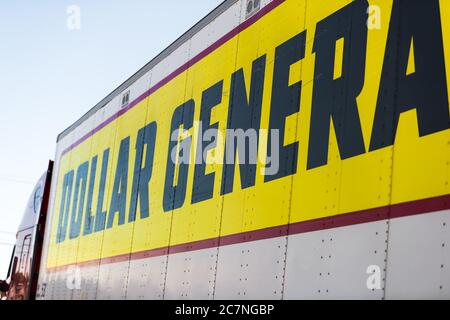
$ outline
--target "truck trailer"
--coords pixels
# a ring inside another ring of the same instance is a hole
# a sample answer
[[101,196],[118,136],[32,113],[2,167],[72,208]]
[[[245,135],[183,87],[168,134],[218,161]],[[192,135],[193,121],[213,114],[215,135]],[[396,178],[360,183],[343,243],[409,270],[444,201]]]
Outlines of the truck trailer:
[[9,299],[202,299],[450,299],[450,128],[449,105],[450,73],[450,0],[226,0],[58,136],[55,156],[33,192],[18,233],[7,282]]

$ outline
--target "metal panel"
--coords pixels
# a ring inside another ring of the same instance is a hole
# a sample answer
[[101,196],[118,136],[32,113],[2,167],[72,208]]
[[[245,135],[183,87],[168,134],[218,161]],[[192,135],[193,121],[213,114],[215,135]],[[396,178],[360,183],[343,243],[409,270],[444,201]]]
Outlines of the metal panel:
[[[274,239],[220,247],[219,252],[215,295],[215,299],[244,299],[249,298],[278,299],[282,297],[286,250],[286,236]],[[234,191],[224,197],[222,220],[221,236],[227,236],[231,225],[240,227],[242,232],[254,230],[268,220],[273,220],[272,225],[287,225],[289,218],[292,184],[293,177],[289,176],[275,181],[264,183],[263,164],[258,164],[256,170],[256,187],[240,190],[240,174],[234,173]],[[302,30],[304,23],[304,2],[293,13],[292,19],[277,17],[271,26],[257,23],[251,26],[251,33],[243,32],[238,35],[238,47],[236,69],[244,68],[246,77],[251,74],[251,62],[266,54],[266,75],[273,68],[274,60],[273,53],[269,50],[278,40],[277,29],[289,21],[293,34]],[[268,129],[269,125],[269,104],[263,104],[260,128]],[[293,126],[287,126],[285,134],[287,139],[295,138],[296,132],[296,121]],[[246,19],[246,1],[241,1],[241,23]],[[270,90],[256,93],[265,95],[264,101],[270,101]],[[265,76],[265,88],[270,88],[270,77]],[[250,85],[250,77],[245,80]]]
[[[112,249],[112,255],[129,255],[126,263],[127,267],[120,273],[121,278],[120,282],[123,282],[123,286],[122,299],[126,299],[130,290],[128,287],[130,271],[130,259],[133,246],[135,227],[134,223],[122,226],[123,230],[111,237],[104,236],[104,246],[102,255],[104,255],[105,243],[112,242],[108,244]],[[147,118],[149,105],[147,99],[140,102],[130,113],[128,118],[119,120],[116,135],[116,151],[121,140],[127,137],[133,137],[131,131],[136,130],[135,126],[142,128],[145,126]],[[149,89],[151,80],[151,74],[150,72],[145,76],[131,86],[130,91],[130,100],[135,99],[143,92]],[[137,153],[133,146],[138,144],[132,139],[130,143],[130,148],[131,154],[128,165],[128,185],[135,178],[134,175],[140,175],[135,171],[134,164]],[[126,197],[125,202],[130,203],[129,199]],[[130,210],[128,203],[125,207]]]
[[[310,137],[312,108],[318,108],[317,104],[313,103],[316,77],[314,56],[307,54],[312,50],[317,37],[316,33],[308,32],[306,42],[306,54],[302,62],[300,78],[302,82],[301,101],[297,138],[300,142],[298,171],[294,178],[292,206],[290,217],[291,224],[327,217],[332,217],[341,214],[358,211],[363,203],[370,208],[384,207],[389,205],[391,201],[392,163],[392,148],[387,148],[370,154],[373,162],[373,170],[367,170],[358,157],[351,157],[343,161],[336,137],[336,129],[348,126],[343,119],[330,119],[330,128],[327,146],[326,164],[307,169],[308,157],[312,153],[307,141],[302,141],[302,137]],[[367,289],[366,281],[369,276],[366,272],[369,266],[377,265],[382,273],[385,268],[388,221],[288,236],[288,245],[285,287],[285,299],[301,298],[363,298],[379,299],[383,297],[383,282],[380,290],[371,291]],[[366,71],[365,88],[378,88],[382,62],[379,45],[386,42],[388,26],[383,24],[382,29],[368,35],[376,39],[369,42],[367,49]],[[314,30],[317,23],[349,2],[344,1],[324,3],[320,6],[307,6],[305,13],[305,30]],[[357,98],[357,106],[375,105],[378,97],[378,90],[367,90]],[[363,137],[367,143],[370,139],[373,114],[360,111]],[[338,102],[350,99],[346,95],[349,90],[345,89],[333,92],[333,103],[338,107]],[[342,55],[342,61],[335,61],[335,68],[343,67],[344,59],[352,61],[351,50],[347,56]],[[340,23],[345,26],[352,26],[349,16],[342,16]],[[324,38],[333,34],[332,30],[328,30],[319,35]],[[335,60],[339,52],[330,52]],[[381,94],[394,94],[392,90]],[[383,215],[388,216],[387,207]],[[387,4],[381,4],[384,10]],[[388,24],[388,18],[383,23]],[[367,63],[371,61],[378,63]]]
[[107,120],[108,119],[114,115],[120,110],[121,106],[121,96],[117,96],[116,98],[112,100],[109,104],[106,105],[98,112],[103,114],[103,121]]
[[[110,233],[104,232],[101,255],[102,259],[100,266],[100,271],[98,285],[97,299],[125,299],[126,295],[128,280],[129,256],[131,252],[134,232],[134,223],[127,223],[115,229]],[[122,146],[121,144],[124,139],[128,137],[134,137],[131,132],[136,131],[135,124],[139,128],[144,126],[147,113],[147,102],[142,102],[127,113],[127,117],[121,117],[114,121],[116,122],[114,136],[114,152],[111,153],[112,157],[110,158],[111,164],[108,195],[105,199],[111,199],[116,172],[113,168],[117,168],[120,164],[116,162],[120,160],[119,153]],[[128,174],[127,179],[130,186],[132,182],[134,167],[134,156],[129,156],[128,163],[122,163],[122,165],[127,165]],[[118,256],[125,257],[129,255],[125,262],[103,265],[103,259],[108,259],[112,256]],[[136,143],[132,138],[129,142],[129,151],[131,155],[136,154],[133,147]],[[122,107],[119,100],[119,107],[115,110],[112,106],[111,111],[114,113]],[[127,195],[125,195],[126,208],[129,208]],[[130,93],[136,94],[136,89],[132,87]],[[118,224],[117,217],[113,221],[114,224]],[[141,83],[141,87],[146,86]],[[115,292],[108,292],[111,290]]]
[[396,219],[392,219],[390,223],[386,292],[386,299],[450,299],[450,263],[448,246],[450,246],[450,210],[433,213]]
[[[99,262],[88,267],[78,268],[77,272],[80,277],[80,288],[73,288],[73,294],[72,299],[78,300],[95,299],[97,287],[99,264]],[[85,261],[86,257],[100,256],[101,243],[103,236],[103,232],[98,232],[90,236],[91,238],[89,242],[79,240],[77,256],[77,264]],[[102,139],[98,136],[91,137],[90,143],[91,143],[88,160],[89,160],[90,165],[88,177],[88,182],[91,177],[92,158],[98,155],[96,177],[100,175],[100,171],[102,160],[102,155],[97,153],[101,143]],[[91,131],[105,120],[104,112],[98,112],[85,122],[92,122]],[[96,201],[98,201],[93,199],[91,215],[95,215]],[[83,212],[83,223],[85,220],[84,218],[87,213],[86,205]],[[93,189],[98,190],[98,186],[96,184]],[[74,131],[74,133],[78,131],[80,127]],[[85,134],[90,130],[84,130]],[[82,233],[84,230],[84,226],[81,231]],[[86,187],[89,188],[89,182]],[[85,204],[88,202],[85,199]]]
[[[56,187],[60,178],[62,161],[61,157],[60,155],[55,163],[55,168],[58,169],[54,171],[52,181],[52,190],[54,190],[51,195],[51,208],[49,205],[49,210],[53,212],[50,217],[47,217],[46,224],[46,233],[48,236],[45,248],[45,256],[46,258],[41,260],[41,270],[47,270],[47,258],[49,253],[48,249],[51,241],[52,241],[56,238],[57,226],[57,221],[59,213],[60,199],[60,195]],[[47,276],[46,294],[51,299],[69,299],[65,278],[65,274],[61,272],[52,272]],[[75,141],[75,133],[72,132],[59,147],[66,148]],[[64,256],[64,253],[58,248],[56,252],[53,253],[56,258],[60,260],[60,256]],[[68,156],[67,163],[70,164],[71,160],[71,156]],[[58,149],[58,152],[63,152],[64,149]],[[54,226],[54,221],[56,221]]]
[[152,72],[151,69],[134,83],[126,89],[124,91],[130,90],[130,97],[129,101],[131,102],[135,100],[143,94],[149,89]]
[[[168,267],[164,299],[208,299],[213,297],[215,274],[217,259],[217,248],[180,254],[170,255],[168,259]],[[222,200],[217,203],[205,201],[197,204],[190,210],[184,211],[181,215],[174,211],[171,232],[171,245],[176,245],[180,242],[191,242],[201,239],[205,236],[201,232],[205,230],[201,226],[207,223],[209,227],[207,238],[217,238],[220,234],[220,229],[222,209]],[[192,69],[187,72],[187,78],[185,94],[185,100],[192,98],[199,102],[203,89],[212,86],[226,74],[233,72],[235,67],[234,59],[237,48],[237,38],[230,41],[227,45],[227,54],[223,58],[233,57],[229,60],[224,60],[217,68],[195,73]],[[239,20],[240,4],[238,3],[225,12],[223,16],[212,22],[213,26],[209,25],[198,33],[191,41],[191,48],[189,57],[192,58],[200,52],[205,46],[213,43],[236,26]],[[210,122],[220,121],[220,130],[224,129],[227,112],[226,108],[228,100],[226,91],[229,84],[225,82],[222,97],[222,103],[213,109]],[[215,172],[215,186],[220,185],[221,173],[221,165],[211,165],[211,171]],[[193,132],[193,146],[192,156],[196,155],[198,132]],[[188,185],[192,185],[194,170],[190,170]],[[192,197],[192,190],[188,189],[186,196],[189,202]],[[196,107],[195,118],[199,118],[200,108]],[[214,190],[214,198],[219,191]],[[218,150],[224,146],[217,146]],[[185,237],[180,239],[180,235]]]
[[178,68],[188,61],[189,53],[190,40],[186,40],[182,45],[169,55],[152,69],[152,73],[151,82],[150,86],[152,87],[159,83],[162,80],[168,76]]
[[66,272],[64,271],[59,271],[57,272],[52,272],[50,279],[50,283],[52,287],[52,289],[54,289],[49,292],[51,294],[50,297],[51,300],[69,300],[70,298],[70,293],[67,286],[67,281]]
[[[161,204],[151,199],[161,199],[163,196],[163,191],[164,179],[156,172],[164,172],[166,163],[162,157],[155,156],[153,160],[153,173],[150,183],[149,190],[150,214],[153,219],[148,219],[142,220],[140,224],[135,224],[133,229],[132,252],[142,252],[153,246],[160,247],[167,247],[169,242],[171,216],[161,211]],[[167,255],[156,257],[152,257],[144,254],[143,259],[131,260],[129,266],[127,291],[126,293],[127,299],[163,299],[164,285],[166,276],[167,262]],[[155,108],[159,100],[154,96],[150,96],[147,108],[147,114],[145,122],[147,124],[159,119],[157,132],[166,126],[170,123],[167,119],[167,111],[162,108]],[[167,139],[164,135],[156,135],[155,145],[161,144],[166,141],[158,139]]]
[[[386,228],[387,220],[377,222],[361,224],[352,226],[306,233],[289,236],[289,243],[287,259],[284,299],[383,299],[383,274],[386,246]],[[366,285],[370,275],[367,271],[373,265],[380,267],[381,275],[381,289],[373,290]]]
[[[90,235],[90,239],[86,242],[87,247],[83,253],[86,255],[80,255],[78,263],[85,260],[83,259],[93,259],[97,260],[86,270],[81,270],[81,275],[82,279],[81,284],[81,290],[86,297],[95,299],[97,296],[97,292],[100,280],[100,271],[101,271],[99,258],[101,257],[104,237],[104,231],[99,231]],[[91,156],[98,155],[97,170],[97,176],[99,176],[103,160],[103,152],[105,147],[112,145],[109,156],[109,162],[112,162],[116,154],[116,149],[112,142],[116,138],[117,124],[113,122],[112,126],[107,129],[108,130],[101,135],[97,135],[92,138],[92,147]],[[117,112],[120,107],[120,97],[118,97],[95,115],[95,126],[98,126],[112,115]],[[110,191],[112,188],[113,170],[112,166],[108,166],[107,177],[105,187],[105,202],[110,200]],[[94,199],[93,204],[93,208],[97,208],[97,199]],[[79,299],[85,299],[81,294]],[[90,290],[86,293],[83,291],[87,289]],[[98,185],[94,187],[98,189]]]
[[96,299],[99,271],[99,267],[97,263],[96,265],[87,267],[82,267],[75,270],[73,272],[80,276],[79,282],[80,288],[74,287],[73,293],[72,300],[94,300]]
[[190,57],[194,57],[217,41],[231,30],[238,26],[240,22],[241,1],[235,1],[235,3],[224,11],[221,15],[217,17],[192,36],[191,40]]
[[276,238],[220,247],[219,256],[219,262],[217,268],[217,278],[214,299],[281,299],[282,295],[282,286],[285,263],[285,253],[286,237]]
[[217,248],[206,249],[184,253],[173,254],[169,256],[169,261],[167,274],[165,294],[164,298],[170,300],[205,300],[213,298],[215,274],[216,272]]
[[127,299],[132,300],[142,300],[146,299],[159,300],[163,300],[165,278],[167,265],[167,255],[135,260],[130,261],[128,282],[127,289]]
[[123,275],[128,274],[129,262],[128,260],[124,262],[118,262],[105,264],[101,264],[99,270],[99,277],[98,284],[96,300],[124,300],[126,297],[126,289],[128,281],[126,276]]
[[[149,111],[146,118],[146,124],[158,119],[158,130],[164,130],[170,127],[171,119],[167,117],[173,112],[167,111],[173,108],[175,108],[187,100],[186,95],[186,84],[189,70],[180,74],[176,77],[178,85],[177,93],[168,92],[163,89],[149,99]],[[160,219],[157,223],[150,221],[144,222],[139,230],[135,230],[136,236],[144,240],[148,245],[154,241],[160,241],[163,243],[162,247],[169,246],[171,237],[172,228],[173,212],[167,213],[162,212],[162,209],[158,205],[157,208],[151,208],[152,215],[159,215]],[[152,74],[150,84],[152,88],[189,60],[190,39],[188,39],[162,61],[152,69]],[[166,288],[166,284],[168,263],[168,256],[163,256],[158,264],[156,279],[151,279],[149,285],[154,287],[154,283],[158,282],[159,286],[156,291],[142,294],[138,294],[143,290],[130,287],[127,296],[157,296],[158,299],[163,299]],[[158,181],[157,190],[154,189],[155,177],[152,178],[151,185],[150,197],[163,199],[163,181]],[[164,170],[166,163],[162,163],[156,160],[153,171],[159,170]],[[165,104],[167,109],[160,107]],[[148,223],[148,228],[142,229]],[[156,237],[152,233],[159,233]],[[136,246],[135,241],[132,248]],[[136,278],[133,275],[133,282]],[[156,139],[158,144],[158,134]],[[144,288],[149,286],[147,284]]]
[[[74,141],[78,141],[84,137],[86,133],[92,131],[96,124],[95,117],[91,117],[81,124],[77,129],[73,131]],[[83,292],[84,294],[84,288],[78,286],[81,279],[74,279],[76,285],[69,287],[66,285],[67,294],[70,300],[80,299]],[[79,237],[76,239],[72,240],[72,244],[69,250],[71,256],[75,256],[77,262],[85,249]],[[75,170],[75,174],[79,165],[81,165],[86,160],[83,153],[79,153],[71,156],[71,165]],[[80,147],[89,155],[91,155],[92,151],[93,140],[85,140]],[[80,190],[78,204],[82,203],[83,218],[84,218],[86,209],[85,205],[86,203],[86,197],[81,200],[81,185]],[[78,269],[70,269],[69,272],[73,272],[72,276],[77,277],[79,276]],[[88,175],[86,183],[86,188],[88,188],[89,173]],[[74,191],[75,193],[75,186],[76,176],[74,176]],[[74,214],[71,209],[69,216],[71,217]],[[82,226],[79,233],[83,232]],[[68,230],[70,230],[70,222],[69,224]],[[78,206],[76,210],[80,210]],[[90,173],[90,167],[88,171]],[[74,201],[72,200],[72,206]],[[88,160],[90,161],[91,156]]]

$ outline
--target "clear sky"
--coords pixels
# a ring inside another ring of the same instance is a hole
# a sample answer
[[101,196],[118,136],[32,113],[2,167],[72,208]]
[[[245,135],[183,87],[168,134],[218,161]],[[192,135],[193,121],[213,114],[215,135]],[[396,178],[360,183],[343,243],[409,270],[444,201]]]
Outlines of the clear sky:
[[[53,159],[57,134],[66,128],[199,20],[218,5],[223,0],[94,0],[16,0],[0,2],[0,225],[0,279],[5,279],[17,228],[20,222],[22,214],[34,185],[45,170],[49,159]],[[80,9],[80,29],[71,30],[66,23],[73,17],[67,10],[73,4]]]

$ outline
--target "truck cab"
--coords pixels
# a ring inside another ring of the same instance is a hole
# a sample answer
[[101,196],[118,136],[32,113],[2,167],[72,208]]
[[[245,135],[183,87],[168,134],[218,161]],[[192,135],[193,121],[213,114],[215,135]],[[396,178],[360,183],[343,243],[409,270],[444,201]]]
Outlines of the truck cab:
[[35,186],[29,199],[21,222],[16,235],[16,241],[11,258],[7,278],[2,284],[1,289],[3,298],[4,295],[8,300],[26,300],[35,298],[40,262],[48,203],[53,165],[51,160],[47,170],[41,177]]

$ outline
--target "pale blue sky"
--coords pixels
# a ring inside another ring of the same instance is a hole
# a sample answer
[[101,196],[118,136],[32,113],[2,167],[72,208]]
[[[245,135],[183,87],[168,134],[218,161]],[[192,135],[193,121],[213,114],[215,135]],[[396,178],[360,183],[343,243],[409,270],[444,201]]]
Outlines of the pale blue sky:
[[[0,279],[5,279],[11,253],[16,231],[29,196],[35,184],[46,168],[48,160],[54,158],[56,136],[199,20],[219,4],[223,0],[163,0],[71,0],[11,0],[0,2],[0,218]],[[68,18],[67,9],[72,4],[81,8],[81,30],[69,30],[66,23]]]

